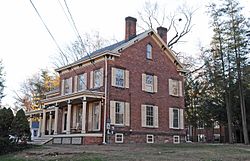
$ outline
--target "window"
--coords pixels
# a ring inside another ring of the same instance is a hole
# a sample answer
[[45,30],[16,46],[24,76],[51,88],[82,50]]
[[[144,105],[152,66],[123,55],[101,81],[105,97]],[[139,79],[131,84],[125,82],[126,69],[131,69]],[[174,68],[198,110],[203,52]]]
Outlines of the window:
[[103,68],[101,68],[94,71],[91,71],[90,76],[90,88],[98,88],[102,86],[103,86]]
[[154,135],[147,135],[147,143],[154,143]]
[[101,74],[100,70],[95,70],[94,73],[94,88],[100,87],[101,81]]
[[86,74],[87,73],[79,75],[78,74],[77,85],[77,91],[81,91],[86,90],[87,83]]
[[64,94],[70,94],[72,91],[72,78],[68,78],[68,79],[63,80],[62,84],[64,87],[63,88]]
[[112,86],[124,88],[129,88],[129,71],[127,70],[116,68],[112,68],[112,78],[111,82]]
[[179,128],[179,110],[177,109],[173,109],[173,128]]
[[115,105],[115,124],[121,124],[121,126],[124,122],[124,102],[116,102]]
[[182,91],[183,93],[182,88],[182,81],[175,80],[171,79],[169,79],[169,94],[173,96],[182,96]]
[[146,58],[148,59],[152,59],[152,45],[151,44],[147,44],[146,49]]
[[169,127],[173,129],[184,129],[184,122],[183,109],[175,108],[169,108]]
[[178,135],[174,135],[173,138],[173,143],[175,144],[179,144],[180,142],[180,136]]
[[77,106],[76,113],[76,128],[77,130],[81,128],[82,128],[82,107],[81,106]]
[[142,127],[147,127],[158,128],[158,108],[157,106],[147,105],[142,105],[141,108],[141,119]]
[[91,103],[89,104],[88,113],[88,130],[91,131],[99,131],[100,129],[101,109],[100,102],[93,102],[95,103]]
[[128,102],[116,101],[110,101],[110,115],[111,123],[112,125],[129,126],[130,124],[130,104]]
[[115,136],[115,143],[123,143],[123,134],[121,133],[116,133]]
[[153,106],[146,106],[146,126],[153,126],[154,125],[153,118],[154,120],[153,110]]
[[157,92],[157,82],[158,84],[157,80],[157,76],[148,74],[142,74],[142,90],[144,91],[154,93],[152,92]]
[[99,130],[100,126],[100,120],[99,122],[100,114],[99,101],[98,103],[94,103],[93,108],[93,130]]
[[125,82],[124,78],[125,78],[124,70],[120,69],[116,69],[115,80],[115,85],[119,87],[124,87]]

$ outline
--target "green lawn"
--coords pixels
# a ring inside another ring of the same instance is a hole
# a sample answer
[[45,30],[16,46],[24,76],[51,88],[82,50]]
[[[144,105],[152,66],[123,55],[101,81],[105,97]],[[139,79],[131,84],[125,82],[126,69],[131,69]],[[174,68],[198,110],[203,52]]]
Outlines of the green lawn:
[[89,161],[125,161],[129,160],[152,161],[156,160],[157,161],[165,160],[174,161],[184,161],[182,160],[191,161],[250,161],[250,146],[242,145],[236,145],[202,144],[181,144],[177,145],[167,144],[122,144],[118,145],[88,145],[83,146],[71,145],[48,145],[40,147],[35,147],[21,152],[0,156],[0,160],[7,161],[20,161],[33,160],[37,161],[41,160],[64,161],[74,160]]

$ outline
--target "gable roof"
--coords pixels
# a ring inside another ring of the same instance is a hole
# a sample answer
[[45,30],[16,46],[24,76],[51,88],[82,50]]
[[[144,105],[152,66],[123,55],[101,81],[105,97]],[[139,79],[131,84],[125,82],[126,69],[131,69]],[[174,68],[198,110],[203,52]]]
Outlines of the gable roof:
[[182,64],[175,55],[167,46],[167,45],[156,32],[152,29],[151,29],[137,35],[133,38],[128,40],[123,40],[116,43],[97,50],[91,53],[76,61],[71,64],[56,69],[57,72],[76,66],[87,61],[91,61],[91,60],[107,54],[113,53],[114,55],[119,56],[121,51],[129,47],[133,44],[143,39],[149,35],[151,35],[153,38],[166,54],[177,67],[179,71],[184,71],[183,68]]

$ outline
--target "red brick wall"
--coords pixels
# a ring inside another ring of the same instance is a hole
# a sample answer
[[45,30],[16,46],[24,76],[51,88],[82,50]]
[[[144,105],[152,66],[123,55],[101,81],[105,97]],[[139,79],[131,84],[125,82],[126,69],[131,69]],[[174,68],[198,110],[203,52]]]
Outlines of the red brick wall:
[[[170,132],[174,133],[177,132],[186,133],[182,130],[169,130],[169,107],[177,107],[184,108],[184,97],[174,97],[169,95],[169,91],[168,82],[169,78],[173,78],[179,80],[183,80],[183,77],[179,75],[175,66],[155,42],[150,35],[143,40],[138,42],[121,52],[121,56],[113,61],[110,60],[108,64],[108,75],[112,76],[111,75],[111,67],[120,67],[124,68],[129,71],[129,89],[124,89],[113,87],[111,85],[111,77],[109,77],[109,93],[108,104],[110,100],[119,100],[123,101],[130,102],[131,114],[131,124],[130,129],[138,131],[151,132]],[[159,128],[145,128],[141,127],[141,104],[153,104],[158,106]],[[158,78],[158,93],[152,94],[142,91],[142,73],[146,73],[144,72],[155,74]],[[146,60],[146,46],[149,42],[153,47],[153,56],[152,60]]]
[[102,144],[102,137],[83,137],[83,143],[84,145],[95,144]]

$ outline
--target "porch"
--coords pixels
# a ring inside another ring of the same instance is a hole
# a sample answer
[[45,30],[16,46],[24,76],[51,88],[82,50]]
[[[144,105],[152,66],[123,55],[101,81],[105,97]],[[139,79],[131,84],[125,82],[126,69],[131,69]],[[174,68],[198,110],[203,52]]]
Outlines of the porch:
[[[55,97],[44,100],[44,107],[40,110],[28,112],[25,114],[29,117],[33,140],[39,137],[49,137],[53,138],[51,143],[60,144],[70,144],[68,143],[77,144],[81,143],[90,142],[87,138],[92,138],[93,140],[97,140],[101,142],[102,136],[103,116],[104,109],[103,101],[104,103],[103,93],[99,92],[87,92],[85,91],[62,96]],[[35,129],[33,127],[34,122],[39,125],[35,133],[34,131]]]

